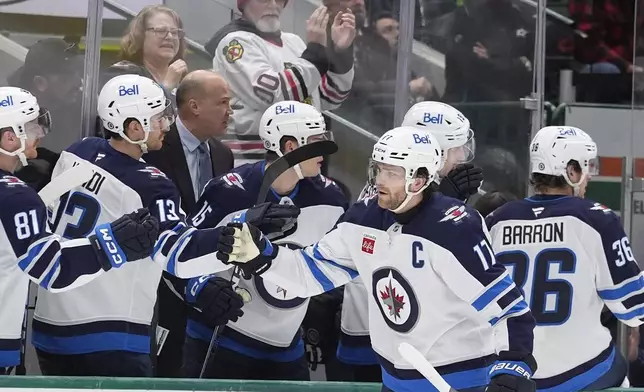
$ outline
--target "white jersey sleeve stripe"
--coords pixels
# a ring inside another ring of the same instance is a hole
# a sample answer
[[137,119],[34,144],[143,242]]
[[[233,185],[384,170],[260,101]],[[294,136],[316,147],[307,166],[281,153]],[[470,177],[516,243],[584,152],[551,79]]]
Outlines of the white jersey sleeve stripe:
[[[627,322],[630,320],[644,316],[644,305],[642,305],[629,311],[625,313],[616,313],[614,312],[615,317],[620,320]],[[637,325],[641,324],[640,320],[639,322],[638,320]]]
[[351,279],[355,279],[358,275],[358,272],[354,269],[341,265],[325,257],[321,252],[317,244],[313,248],[313,257],[318,260],[326,263],[332,266],[340,269],[344,271],[348,274]]
[[318,282],[325,292],[334,289],[335,287],[332,281],[325,275],[317,264],[317,261],[312,257],[307,254],[305,250],[301,250],[301,253],[312,275]]
[[472,306],[478,311],[480,311],[487,307],[488,305],[504,295],[506,293],[513,288],[516,287],[514,283],[507,272],[505,272],[489,285],[487,287],[485,292],[474,301],[473,300]]
[[501,321],[512,317],[516,317],[526,313],[529,311],[527,304],[523,298],[524,297],[518,297],[509,307],[503,311],[501,315],[493,318],[488,321],[493,327]]
[[614,288],[609,288],[597,290],[600,298],[606,301],[620,301],[626,299],[626,298],[644,291],[644,273],[641,273],[636,276],[623,282],[618,286]]

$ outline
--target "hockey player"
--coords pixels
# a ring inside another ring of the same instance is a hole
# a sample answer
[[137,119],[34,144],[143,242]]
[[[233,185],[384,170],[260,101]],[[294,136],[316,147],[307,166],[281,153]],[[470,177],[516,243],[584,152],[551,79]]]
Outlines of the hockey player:
[[347,98],[353,79],[353,41],[356,35],[355,18],[350,10],[340,13],[332,20],[329,28],[329,16],[325,7],[321,7],[314,11],[307,23],[307,44],[298,35],[281,31],[280,17],[289,0],[237,0],[242,16],[220,29],[206,45],[206,49],[213,55],[213,68],[229,82],[234,97],[231,103],[234,110],[229,132],[232,138],[239,137],[238,141],[229,144],[236,158],[236,165],[263,160],[264,149],[258,135],[260,119],[267,108],[280,101],[291,100],[312,104],[319,110],[330,110],[336,108]]
[[0,158],[0,267],[3,271],[0,277],[0,366],[0,374],[4,374],[7,367],[20,365],[21,333],[30,279],[44,289],[54,292],[65,291],[79,286],[98,276],[101,271],[121,266],[114,261],[108,247],[112,246],[125,258],[121,262],[141,259],[152,250],[158,231],[158,221],[144,210],[127,215],[110,224],[100,226],[114,237],[114,242],[97,239],[98,230],[87,231],[90,238],[61,243],[61,238],[50,231],[47,222],[47,209],[35,191],[12,175],[18,166],[27,165],[27,159],[34,159],[37,155],[36,148],[41,138],[47,134],[51,123],[48,112],[40,107],[35,97],[28,91],[13,87],[0,87]]
[[[134,263],[97,279],[73,292],[54,295],[39,291],[33,326],[33,343],[36,348],[42,372],[48,375],[108,376],[152,376],[150,356],[151,324],[159,280],[163,269],[179,277],[188,278],[223,270],[227,268],[213,257],[219,230],[198,230],[188,227],[181,209],[178,190],[164,173],[140,160],[144,151],[161,149],[164,133],[173,121],[172,108],[161,87],[150,79],[136,75],[120,75],[107,82],[99,95],[98,110],[103,126],[110,134],[110,139],[86,138],[63,151],[53,175],[81,160],[91,163],[95,173],[90,181],[61,198],[53,213],[53,229],[63,237],[71,240],[81,237],[99,225],[123,212],[146,206],[159,221],[160,234],[152,252],[147,254],[146,262]],[[228,285],[211,292],[212,313],[221,325],[241,313],[242,301]]]
[[[444,195],[466,202],[469,197],[477,192],[483,180],[482,170],[469,163],[474,157],[475,150],[474,135],[469,121],[461,112],[449,105],[440,102],[426,101],[415,104],[406,114],[402,125],[422,130],[434,136],[441,147],[441,166],[435,181],[439,183],[438,190]],[[356,381],[374,381],[380,378],[380,367],[372,349],[369,337],[367,311],[368,293],[362,282],[360,277],[345,285],[341,322],[341,334],[337,352],[338,360],[352,366]],[[371,196],[377,191],[374,186],[366,184],[359,199]]]
[[[235,322],[229,322],[219,341],[219,348],[205,375],[212,378],[250,379],[310,380],[309,372],[299,329],[307,310],[309,299],[293,296],[289,291],[265,281],[259,276],[250,280],[242,280],[238,287],[250,300],[244,307],[244,316]],[[260,122],[260,135],[267,149],[265,161],[241,166],[207,185],[189,221],[197,228],[214,227],[230,222],[232,217],[249,208],[255,203],[265,170],[275,159],[303,145],[329,138],[324,119],[320,112],[310,105],[294,101],[286,101],[273,105],[266,110]],[[349,205],[340,189],[331,181],[319,175],[323,157],[318,157],[306,161],[285,172],[273,184],[268,201],[299,207],[300,213],[296,227],[280,236],[275,242],[294,248],[302,248],[319,240],[329,231]],[[213,326],[202,321],[198,311],[188,322],[184,367],[187,371],[186,377],[195,377],[199,375],[213,332]],[[276,203],[266,215],[280,219],[280,206]],[[199,292],[201,282],[194,278],[189,285],[190,293]],[[270,221],[259,226],[269,235],[276,236]],[[228,271],[219,275],[229,280],[232,273]],[[247,212],[245,221],[255,221]]]
[[591,138],[579,128],[550,126],[540,129],[530,145],[531,174],[530,180],[536,194],[524,200],[510,201],[486,217],[497,261],[512,267],[516,285],[523,290],[536,320],[535,337],[535,356],[540,366],[534,377],[538,390],[569,392],[584,390],[597,390],[620,386],[624,380],[627,370],[626,361],[612,344],[609,330],[602,326],[600,317],[604,304],[613,312],[617,319],[634,328],[642,324],[644,277],[639,268],[618,217],[602,204],[583,199],[588,181],[597,171],[597,147]]
[[[495,263],[482,217],[474,210],[456,200],[435,192],[429,186],[437,174],[441,161],[440,148],[435,138],[428,132],[402,127],[386,132],[374,146],[370,167],[371,177],[378,190],[377,196],[354,204],[333,229],[314,245],[301,250],[292,250],[272,244],[258,229],[246,223],[231,223],[221,232],[218,259],[241,267],[248,273],[261,273],[262,278],[278,285],[301,297],[315,295],[347,283],[360,273],[369,294],[369,326],[372,344],[383,370],[382,378],[386,391],[408,391],[433,390],[432,386],[400,356],[397,349],[402,341],[414,345],[456,390],[491,391],[534,391],[534,383],[529,379],[536,369],[532,349],[534,320],[521,294],[502,265]],[[496,355],[492,327],[507,319],[508,340],[505,350]]]

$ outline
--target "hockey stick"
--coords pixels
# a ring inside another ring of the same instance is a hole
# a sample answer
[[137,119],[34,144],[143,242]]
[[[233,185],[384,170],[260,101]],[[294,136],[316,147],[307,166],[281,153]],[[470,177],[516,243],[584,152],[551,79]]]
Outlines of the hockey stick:
[[452,388],[418,350],[408,343],[404,342],[399,345],[398,350],[399,354],[419,372],[440,392],[458,392]]
[[[273,183],[277,178],[289,169],[306,160],[321,156],[334,154],[338,149],[337,144],[332,141],[326,140],[304,145],[284,155],[273,162],[266,168],[255,205],[259,205],[265,201]],[[199,377],[201,379],[204,375],[211,357],[215,354],[218,347],[217,342],[217,337],[224,326],[218,325],[214,329]],[[235,289],[240,281],[241,271],[239,267],[235,267],[230,282]],[[240,221],[233,219],[233,222]]]
[[62,173],[40,190],[39,195],[46,206],[48,206],[55,202],[60,196],[90,180],[93,174],[92,166],[88,163],[83,161]]

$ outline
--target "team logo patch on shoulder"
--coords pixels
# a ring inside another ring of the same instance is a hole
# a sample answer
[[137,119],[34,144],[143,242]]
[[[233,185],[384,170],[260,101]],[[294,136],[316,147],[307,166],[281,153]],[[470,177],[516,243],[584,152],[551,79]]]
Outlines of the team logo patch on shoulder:
[[149,174],[151,178],[163,178],[168,179],[168,178],[165,173],[155,167],[152,166],[148,166],[147,168],[137,170],[140,172],[148,173]]
[[463,205],[459,206],[454,206],[450,208],[445,212],[445,216],[438,222],[446,222],[451,220],[456,223],[460,222],[464,218],[469,215],[466,211],[466,207]]
[[245,189],[243,185],[243,180],[241,176],[237,173],[227,173],[227,174],[223,176],[223,180],[228,187],[232,187],[234,186],[239,188],[245,191]]
[[606,213],[611,212],[612,210],[604,205],[600,203],[594,203],[593,207],[589,208],[592,210],[598,211],[602,211]]
[[0,183],[4,183],[8,187],[27,186],[23,181],[16,177],[12,176],[4,176],[0,178]]
[[234,39],[223,49],[223,53],[227,61],[231,64],[242,58],[244,53],[244,47],[240,44],[238,40]]

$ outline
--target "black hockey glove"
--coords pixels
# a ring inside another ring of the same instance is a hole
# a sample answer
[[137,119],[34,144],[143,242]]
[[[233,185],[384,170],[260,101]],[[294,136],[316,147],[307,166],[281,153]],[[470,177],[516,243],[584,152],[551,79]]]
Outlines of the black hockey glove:
[[493,366],[490,372],[491,381],[485,392],[536,392],[536,384],[531,378],[533,373],[537,370],[537,365],[533,356],[529,354],[523,355],[509,351],[503,351],[499,353],[499,358]]
[[256,227],[269,238],[277,238],[282,236],[290,230],[294,228],[300,213],[300,208],[293,205],[285,205],[267,202],[255,206],[247,210],[245,213],[244,221]]
[[464,202],[472,195],[477,193],[478,189],[481,185],[483,180],[483,172],[481,168],[477,167],[470,163],[458,165],[447,174],[447,176],[442,179],[439,186],[439,192],[447,196],[458,199]]
[[217,258],[225,264],[232,264],[241,268],[244,279],[249,279],[254,275],[260,275],[270,267],[273,259],[277,256],[278,250],[278,246],[274,246],[256,227],[247,223],[237,223],[231,222],[220,232],[217,250]]
[[105,271],[123,266],[127,261],[133,261],[145,258],[150,256],[159,234],[159,223],[157,218],[150,215],[148,209],[142,208],[132,213],[127,214],[113,222],[100,225],[95,228],[94,233],[88,237],[96,252],[100,264]]
[[219,277],[209,275],[190,279],[186,288],[186,298],[187,302],[193,305],[199,312],[199,319],[211,328],[227,324],[230,321],[236,322],[243,314],[242,308],[244,304],[242,297],[235,292],[230,281]]

